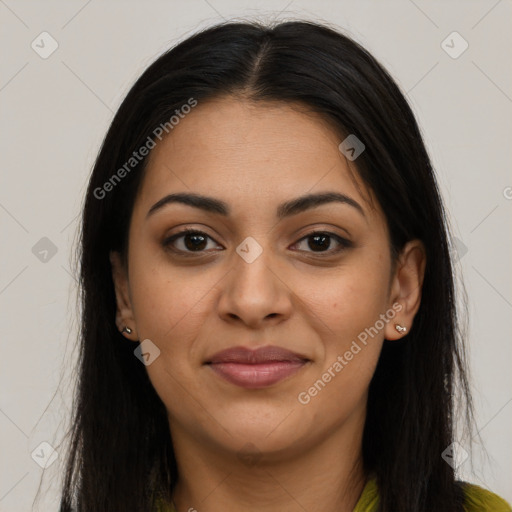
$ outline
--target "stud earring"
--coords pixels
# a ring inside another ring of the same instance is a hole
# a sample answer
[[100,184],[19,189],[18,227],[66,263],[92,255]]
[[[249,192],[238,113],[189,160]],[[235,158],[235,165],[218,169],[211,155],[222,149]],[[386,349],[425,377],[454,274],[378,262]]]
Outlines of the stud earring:
[[124,333],[130,334],[132,333],[132,329],[130,327],[126,326],[125,326],[121,332]]
[[395,324],[395,328],[399,333],[403,333],[407,331],[407,328],[404,326],[398,325],[400,324]]

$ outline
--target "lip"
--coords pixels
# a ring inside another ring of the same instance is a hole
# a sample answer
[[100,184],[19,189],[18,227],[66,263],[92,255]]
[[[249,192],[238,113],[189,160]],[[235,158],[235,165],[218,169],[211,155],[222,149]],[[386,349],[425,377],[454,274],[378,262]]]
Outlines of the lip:
[[268,387],[298,372],[309,360],[304,356],[276,346],[266,346],[255,350],[242,347],[230,348],[217,353],[205,362],[217,375],[234,384],[249,389],[254,389]]

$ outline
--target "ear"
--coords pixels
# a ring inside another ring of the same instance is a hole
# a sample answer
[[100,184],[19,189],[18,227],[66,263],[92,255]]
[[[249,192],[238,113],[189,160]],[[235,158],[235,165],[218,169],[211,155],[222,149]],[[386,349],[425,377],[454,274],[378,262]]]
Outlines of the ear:
[[[423,243],[419,240],[413,240],[406,243],[399,256],[391,285],[390,292],[390,307],[394,304],[393,308],[396,312],[394,319],[386,324],[385,333],[385,339],[390,340],[396,340],[401,338],[411,331],[414,318],[419,308],[421,301],[422,288],[426,263],[426,252]],[[406,331],[400,333],[395,327],[397,324],[406,328]]]
[[[115,290],[117,307],[116,316],[116,324],[119,331],[127,338],[133,341],[138,341],[135,322],[130,297],[127,271],[122,261],[120,253],[116,251],[110,251],[110,260],[112,268],[112,274]],[[123,332],[124,327],[131,328],[131,333]]]

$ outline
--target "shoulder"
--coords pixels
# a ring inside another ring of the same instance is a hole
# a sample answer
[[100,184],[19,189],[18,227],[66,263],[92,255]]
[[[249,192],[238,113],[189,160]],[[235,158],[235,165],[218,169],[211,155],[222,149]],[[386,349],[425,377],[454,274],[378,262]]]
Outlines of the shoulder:
[[465,482],[460,482],[465,494],[465,512],[512,512],[512,508],[508,502],[496,494],[477,485]]
[[156,507],[153,512],[176,512],[175,508],[170,504],[165,503],[165,502],[160,501],[156,503]]

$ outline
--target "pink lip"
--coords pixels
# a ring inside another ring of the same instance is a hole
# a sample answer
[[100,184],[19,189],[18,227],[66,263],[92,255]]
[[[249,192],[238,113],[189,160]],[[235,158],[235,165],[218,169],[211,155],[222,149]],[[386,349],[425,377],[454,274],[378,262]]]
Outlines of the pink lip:
[[303,356],[275,346],[268,346],[253,350],[242,347],[236,347],[219,352],[206,362],[212,369],[217,374],[233,384],[246,388],[253,389],[266,387],[276,383],[294,374],[307,363],[308,359]]

